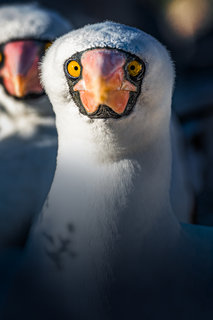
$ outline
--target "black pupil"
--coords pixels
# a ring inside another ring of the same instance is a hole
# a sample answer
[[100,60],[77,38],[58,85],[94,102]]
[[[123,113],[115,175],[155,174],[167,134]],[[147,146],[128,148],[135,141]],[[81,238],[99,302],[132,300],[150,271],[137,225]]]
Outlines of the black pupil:
[[78,70],[78,66],[75,66],[74,69],[77,70]]
[[133,65],[129,67],[131,68],[129,69],[134,70],[135,68],[135,66]]

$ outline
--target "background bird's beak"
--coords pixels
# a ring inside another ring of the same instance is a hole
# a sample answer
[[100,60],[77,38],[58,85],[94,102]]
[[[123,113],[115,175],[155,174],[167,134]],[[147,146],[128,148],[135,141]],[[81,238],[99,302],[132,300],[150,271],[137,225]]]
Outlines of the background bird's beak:
[[26,87],[25,83],[26,83],[25,79],[22,75],[18,75],[13,77],[13,81],[12,81],[13,83],[14,95],[21,98],[22,97],[24,97],[27,93]]
[[21,41],[15,41],[7,43],[4,47],[4,61],[2,69],[0,71],[0,77],[2,77],[2,81],[5,88],[7,92],[11,95],[19,98],[23,98],[30,94],[40,94],[44,93],[39,80],[39,76],[38,63],[39,63],[42,50],[43,43],[38,41],[28,40]]
[[137,89],[135,85],[125,79],[124,74],[125,54],[117,50],[111,49],[93,49],[84,53],[81,58],[82,68],[83,66],[82,78],[74,87],[74,91],[79,91],[81,100],[84,107],[88,114],[95,113],[100,105],[105,105],[109,107],[118,114],[122,114],[124,112],[129,99],[130,91],[136,91]]

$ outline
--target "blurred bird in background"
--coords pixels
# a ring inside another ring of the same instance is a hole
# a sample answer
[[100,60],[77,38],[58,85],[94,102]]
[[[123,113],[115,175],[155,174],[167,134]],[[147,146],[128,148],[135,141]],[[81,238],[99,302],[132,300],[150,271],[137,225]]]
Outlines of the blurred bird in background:
[[45,9],[34,4],[27,5],[10,5],[0,7],[0,77],[1,81],[0,88],[0,178],[1,182],[0,189],[0,248],[12,245],[21,245],[24,240],[33,217],[40,209],[48,192],[54,172],[57,143],[53,113],[48,100],[40,83],[39,76],[39,64],[44,54],[54,39],[71,29],[69,22],[64,18],[52,10]]
[[40,209],[47,194],[54,174],[57,148],[57,138],[54,117],[50,103],[41,86],[39,78],[39,65],[45,52],[55,39],[71,29],[71,24],[59,14],[54,11],[35,4],[14,4],[0,6],[0,182],[0,289],[0,306],[20,259],[21,248],[24,244],[33,218]]

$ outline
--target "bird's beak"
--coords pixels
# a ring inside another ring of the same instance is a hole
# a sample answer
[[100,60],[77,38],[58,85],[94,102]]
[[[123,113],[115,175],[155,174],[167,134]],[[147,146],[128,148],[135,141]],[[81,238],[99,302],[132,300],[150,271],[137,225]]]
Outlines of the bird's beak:
[[7,43],[4,47],[4,61],[3,66],[0,71],[0,77],[2,77],[2,81],[4,86],[6,90],[9,94],[18,98],[23,98],[31,94],[42,94],[43,92],[39,79],[39,73],[38,64],[40,60],[41,52],[42,48],[42,44],[37,41],[29,40],[24,40],[22,41],[14,41]]
[[87,113],[91,114],[97,111],[99,106],[103,105],[107,106],[120,115],[125,111],[130,95],[130,91],[137,92],[137,87],[127,80],[125,80],[124,67],[126,61],[125,54],[117,50],[111,49],[94,49],[84,52],[81,58],[82,70],[82,79],[73,87],[74,91],[79,91],[81,101]]
[[26,83],[25,78],[21,75],[17,75],[13,77],[12,80],[13,87],[12,90],[13,91],[12,94],[17,97],[21,98],[27,95]]

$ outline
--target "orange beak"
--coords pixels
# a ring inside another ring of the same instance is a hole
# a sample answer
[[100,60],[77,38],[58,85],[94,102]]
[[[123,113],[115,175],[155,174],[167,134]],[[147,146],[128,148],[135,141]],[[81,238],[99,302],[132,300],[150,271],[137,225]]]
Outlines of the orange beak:
[[13,95],[20,98],[25,96],[27,95],[26,80],[22,75],[17,75],[12,78],[13,88],[11,91]]
[[125,54],[117,50],[107,49],[95,49],[93,50],[87,51],[81,56],[81,61],[83,69],[82,74],[82,79],[73,87],[74,91],[79,91],[81,101],[87,113],[91,114],[97,111],[100,105],[105,105],[112,109],[115,112],[120,115],[125,111],[130,95],[130,91],[137,92],[137,87],[124,78],[124,66],[126,61]]
[[42,94],[43,92],[39,79],[39,75],[38,64],[40,60],[41,48],[42,44],[37,41],[24,40],[22,41],[13,41],[5,44],[4,49],[4,61],[3,66],[0,70],[0,77],[2,77],[2,81],[4,86],[6,90],[9,94],[18,98],[23,98],[30,94]]

